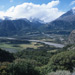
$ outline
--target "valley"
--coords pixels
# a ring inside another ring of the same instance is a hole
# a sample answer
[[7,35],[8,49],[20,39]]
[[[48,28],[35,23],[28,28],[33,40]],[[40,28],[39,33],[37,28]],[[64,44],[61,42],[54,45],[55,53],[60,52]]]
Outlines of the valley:
[[[7,16],[3,16],[4,19],[0,19],[0,75],[71,75],[75,73],[75,12],[75,8],[74,8],[70,10],[57,18],[56,19],[46,23],[40,19],[36,18],[32,18],[32,16],[30,19],[24,18],[20,18],[12,19],[12,17]],[[45,6],[45,4],[41,5],[44,6]],[[31,7],[27,8],[30,9],[30,8]],[[32,5],[31,3],[30,5]],[[39,5],[38,6],[39,8]]]
[[[24,37],[18,37],[20,38],[14,37],[0,37],[0,48],[1,48],[12,53],[15,52],[17,52],[23,50],[27,48],[31,48],[36,49],[40,47],[44,47],[42,46],[47,45],[58,48],[63,48],[65,46],[63,41],[64,41],[63,37],[62,37],[58,35],[56,35],[56,37],[52,35],[51,36],[47,34],[44,34],[42,38],[42,36],[38,37],[37,38],[37,34],[35,38],[35,36],[30,36],[30,37],[28,40],[26,36],[26,38]],[[59,37],[60,39],[58,43],[57,40],[58,39],[55,39]],[[33,39],[33,37],[34,37],[34,38]]]

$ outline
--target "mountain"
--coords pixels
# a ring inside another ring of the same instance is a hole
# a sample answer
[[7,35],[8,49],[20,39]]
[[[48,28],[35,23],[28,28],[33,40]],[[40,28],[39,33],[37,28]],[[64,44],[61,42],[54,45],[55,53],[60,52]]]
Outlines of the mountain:
[[30,21],[24,18],[12,20],[8,17],[5,17],[5,19],[0,21],[0,36],[11,36],[16,35],[14,36],[19,35],[26,35],[26,34],[38,31],[39,26],[43,25],[44,24],[37,21],[30,22]]
[[73,15],[75,15],[75,8],[73,8],[61,16],[62,17]]
[[72,9],[64,14],[57,19],[59,20],[63,20],[68,22],[75,21],[75,8],[72,8]]
[[41,32],[43,32],[49,34],[70,34],[71,31],[75,29],[75,8],[73,8],[67,12],[55,20],[49,23],[45,23],[42,21],[36,18],[32,19],[31,17],[30,20],[25,19],[27,18],[23,18],[12,20],[12,18],[10,17],[4,16],[4,17],[3,21],[1,18],[0,21],[0,36],[24,36],[22,35],[26,36],[24,35],[38,34]]
[[[61,16],[55,20],[49,23],[45,26],[46,31],[48,32],[46,33],[51,33],[49,32],[50,30],[55,32],[55,33],[63,34],[66,33],[64,34],[69,34],[71,31],[75,29],[75,8],[72,9]],[[58,31],[56,32],[54,31]]]

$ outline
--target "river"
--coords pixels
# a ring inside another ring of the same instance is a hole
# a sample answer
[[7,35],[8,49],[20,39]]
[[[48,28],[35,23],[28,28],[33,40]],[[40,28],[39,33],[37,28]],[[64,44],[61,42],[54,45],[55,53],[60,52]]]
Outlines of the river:
[[54,43],[50,42],[46,42],[38,40],[28,40],[34,42],[38,42],[43,43],[49,45],[60,48],[62,48],[66,45]]
[[[49,45],[60,48],[62,48],[66,45],[54,43],[52,42],[48,42],[37,40],[28,40],[27,38],[28,41],[37,42],[43,43]],[[25,41],[27,39],[24,40],[24,39],[20,39],[7,37],[0,37],[0,39],[4,39],[15,40],[23,40]]]

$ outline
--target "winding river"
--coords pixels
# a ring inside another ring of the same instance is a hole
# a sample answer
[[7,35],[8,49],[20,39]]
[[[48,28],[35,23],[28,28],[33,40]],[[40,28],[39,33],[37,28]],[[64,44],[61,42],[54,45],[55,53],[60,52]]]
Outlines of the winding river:
[[34,42],[38,42],[43,43],[49,45],[60,48],[62,48],[66,45],[54,43],[50,42],[46,42],[38,40],[28,40]]
[[[62,48],[66,45],[54,43],[52,42],[48,42],[37,40],[27,40],[33,42],[38,42],[43,43],[49,45],[60,48]],[[20,39],[7,37],[0,37],[0,39],[4,39],[15,40],[23,40],[25,41],[27,39],[24,40],[24,39]]]

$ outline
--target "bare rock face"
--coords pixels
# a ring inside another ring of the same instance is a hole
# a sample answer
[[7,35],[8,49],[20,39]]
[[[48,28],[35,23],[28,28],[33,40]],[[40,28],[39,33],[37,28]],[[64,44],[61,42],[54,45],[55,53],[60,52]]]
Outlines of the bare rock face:
[[75,44],[75,30],[73,30],[70,35],[69,38],[69,43],[71,44]]

